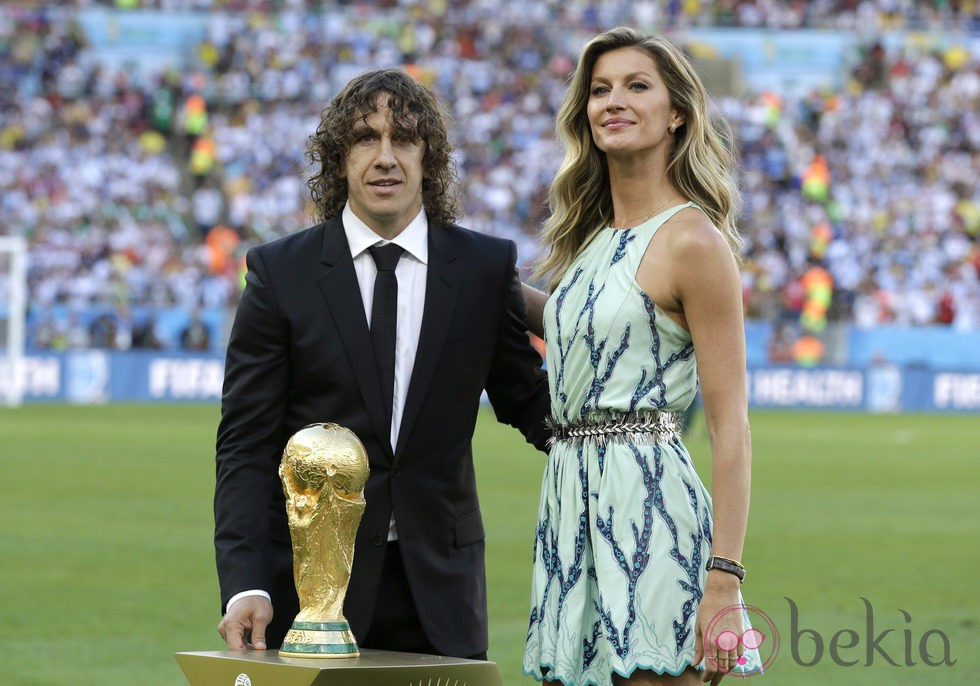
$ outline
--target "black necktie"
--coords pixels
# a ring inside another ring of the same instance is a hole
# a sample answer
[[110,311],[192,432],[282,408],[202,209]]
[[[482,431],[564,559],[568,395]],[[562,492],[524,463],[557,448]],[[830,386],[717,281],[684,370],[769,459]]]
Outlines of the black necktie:
[[404,250],[399,246],[391,243],[380,246],[373,246],[368,248],[377,267],[377,275],[375,280],[370,332],[373,343],[378,371],[381,383],[386,415],[390,424],[392,416],[394,378],[395,374],[395,352],[398,288],[395,268]]

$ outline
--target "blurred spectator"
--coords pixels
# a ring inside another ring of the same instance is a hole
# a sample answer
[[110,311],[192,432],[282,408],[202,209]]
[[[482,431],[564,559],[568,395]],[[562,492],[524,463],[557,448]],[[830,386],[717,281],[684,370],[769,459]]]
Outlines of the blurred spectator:
[[212,179],[205,177],[200,186],[194,190],[191,196],[192,214],[194,222],[201,238],[206,237],[210,231],[222,221],[225,201],[222,191],[218,189]]
[[68,345],[66,325],[59,321],[50,310],[46,309],[37,319],[33,326],[28,339],[36,349],[43,350],[61,351],[67,349]]
[[771,336],[768,342],[767,361],[771,364],[790,364],[794,362],[793,345],[797,338],[797,334],[794,327],[784,322],[778,322],[773,327]]
[[80,314],[73,310],[69,315],[68,325],[66,337],[67,341],[67,348],[73,350],[87,349],[90,345],[90,338],[88,330]]
[[164,346],[157,333],[156,319],[151,315],[144,320],[134,323],[131,330],[131,345],[133,349],[162,349]]
[[207,326],[202,320],[198,312],[194,311],[191,315],[191,319],[181,333],[179,338],[180,346],[183,350],[194,351],[205,351],[210,350],[211,344],[210,332]]
[[112,349],[116,347],[116,335],[117,329],[114,314],[106,312],[98,315],[93,321],[89,328],[89,347],[105,349]]

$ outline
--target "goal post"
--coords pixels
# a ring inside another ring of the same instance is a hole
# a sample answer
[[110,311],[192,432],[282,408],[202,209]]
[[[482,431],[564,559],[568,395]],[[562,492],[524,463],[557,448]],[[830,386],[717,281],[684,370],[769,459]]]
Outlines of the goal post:
[[0,348],[0,401],[9,406],[18,406],[22,403],[24,374],[23,366],[26,330],[27,298],[27,241],[21,236],[0,236]]

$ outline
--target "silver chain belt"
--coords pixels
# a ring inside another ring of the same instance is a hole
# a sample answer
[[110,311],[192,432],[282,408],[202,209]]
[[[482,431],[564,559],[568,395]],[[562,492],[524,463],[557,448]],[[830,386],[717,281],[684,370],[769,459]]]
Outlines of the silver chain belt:
[[598,417],[574,424],[560,424],[550,416],[546,421],[553,434],[549,442],[549,446],[558,441],[571,440],[587,440],[603,443],[615,437],[631,437],[635,440],[661,442],[666,442],[679,437],[683,419],[679,413],[658,411],[629,414],[612,415],[605,417]]

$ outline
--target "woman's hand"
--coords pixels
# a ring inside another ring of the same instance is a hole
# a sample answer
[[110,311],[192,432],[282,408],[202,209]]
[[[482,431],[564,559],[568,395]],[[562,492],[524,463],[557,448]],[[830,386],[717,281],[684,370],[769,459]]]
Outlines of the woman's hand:
[[736,667],[744,649],[740,639],[743,632],[741,601],[738,577],[721,570],[709,570],[703,597],[698,612],[696,623],[696,644],[694,665],[704,662],[702,681],[717,686],[725,674]]

